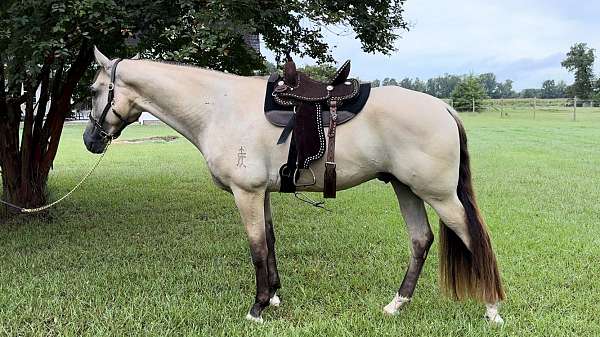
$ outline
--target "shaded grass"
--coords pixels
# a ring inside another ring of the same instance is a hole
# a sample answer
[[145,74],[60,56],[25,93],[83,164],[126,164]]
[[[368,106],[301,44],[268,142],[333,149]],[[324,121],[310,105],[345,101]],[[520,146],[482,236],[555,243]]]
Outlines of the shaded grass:
[[[597,261],[600,254],[600,186],[600,114],[581,114],[579,122],[570,122],[568,114],[529,119],[530,111],[515,110],[505,119],[491,113],[461,115],[468,129],[476,191],[493,237],[508,296],[502,311],[507,324],[501,329],[490,329],[483,320],[483,307],[473,302],[455,303],[441,296],[437,284],[437,247],[433,247],[412,303],[398,317],[385,317],[380,309],[392,298],[401,280],[409,258],[408,241],[391,186],[374,181],[340,193],[337,200],[328,202],[334,213],[322,212],[300,203],[288,195],[272,195],[284,306],[264,312],[267,323],[260,327],[242,320],[253,299],[254,277],[243,228],[231,196],[214,187],[199,153],[183,138],[167,143],[114,144],[98,170],[74,196],[50,212],[50,221],[13,221],[0,227],[0,334],[43,336],[113,335],[344,336],[595,336],[600,334],[600,267]],[[69,190],[96,159],[83,149],[80,126],[67,126],[50,182],[51,200]],[[175,134],[171,129],[159,126],[129,127],[123,137],[131,139]],[[430,223],[437,224],[436,216],[430,212]]]

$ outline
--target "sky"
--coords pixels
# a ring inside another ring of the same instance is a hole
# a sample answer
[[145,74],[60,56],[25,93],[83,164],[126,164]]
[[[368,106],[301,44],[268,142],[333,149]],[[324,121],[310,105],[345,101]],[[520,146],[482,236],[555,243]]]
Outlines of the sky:
[[[539,88],[544,80],[551,79],[572,83],[573,77],[560,64],[572,44],[579,42],[585,42],[596,51],[595,73],[600,75],[600,0],[504,0],[500,1],[482,0],[407,0],[404,16],[411,26],[410,32],[402,32],[402,36],[395,44],[397,50],[390,55],[368,54],[361,50],[359,41],[355,40],[351,31],[340,37],[327,32],[327,41],[334,47],[332,53],[337,62],[341,63],[347,59],[352,59],[352,75],[364,80],[382,79],[391,76],[399,80],[405,77],[426,79],[447,73],[460,74],[494,72],[499,82],[508,79],[514,80],[513,89],[518,90],[526,88]],[[314,60],[295,58],[297,64],[313,64]],[[268,50],[263,52],[269,61],[274,62],[274,56]],[[341,32],[344,28],[334,27],[329,30]]]

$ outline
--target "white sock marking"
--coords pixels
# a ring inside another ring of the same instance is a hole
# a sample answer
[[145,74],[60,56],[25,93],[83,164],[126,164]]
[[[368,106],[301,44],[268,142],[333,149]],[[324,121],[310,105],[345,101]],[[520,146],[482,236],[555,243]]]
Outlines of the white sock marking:
[[494,304],[486,304],[486,312],[485,317],[490,323],[498,325],[503,325],[504,321],[498,312],[499,306],[498,302]]
[[397,293],[396,294],[394,298],[389,304],[384,307],[384,313],[391,315],[396,315],[401,307],[405,305],[407,303],[412,299],[401,296]]
[[248,313],[245,318],[250,321],[262,324],[263,322],[263,318],[261,317],[256,318],[249,313]]
[[281,301],[277,294],[274,294],[273,297],[271,297],[269,301],[271,306],[279,307],[281,303]]

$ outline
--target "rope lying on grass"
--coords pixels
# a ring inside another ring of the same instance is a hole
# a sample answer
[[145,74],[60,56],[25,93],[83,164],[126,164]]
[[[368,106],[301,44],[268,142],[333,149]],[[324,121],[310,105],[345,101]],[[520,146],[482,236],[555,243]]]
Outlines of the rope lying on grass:
[[101,161],[104,157],[111,143],[110,141],[109,141],[101,155],[96,162],[91,168],[75,186],[70,191],[60,198],[53,202],[49,204],[40,207],[34,208],[27,208],[21,207],[11,203],[4,201],[0,199],[0,203],[10,207],[16,209],[21,213],[26,214],[36,213],[50,208],[56,205],[61,202],[68,197],[81,186],[86,179],[92,174],[99,165]]

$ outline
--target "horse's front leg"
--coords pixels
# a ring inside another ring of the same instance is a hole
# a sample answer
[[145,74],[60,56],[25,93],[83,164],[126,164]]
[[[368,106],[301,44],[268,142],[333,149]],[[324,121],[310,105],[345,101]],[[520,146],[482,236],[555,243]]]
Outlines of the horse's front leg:
[[262,322],[261,312],[269,305],[270,295],[270,288],[268,270],[268,247],[266,238],[264,206],[265,200],[265,191],[248,191],[241,189],[233,189],[236,204],[238,208],[247,233],[251,252],[252,261],[255,267],[256,285],[256,294],[254,303],[246,317],[247,319],[258,322]]

